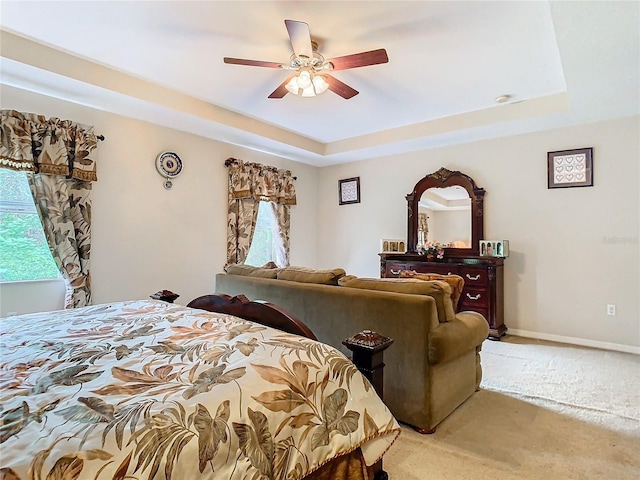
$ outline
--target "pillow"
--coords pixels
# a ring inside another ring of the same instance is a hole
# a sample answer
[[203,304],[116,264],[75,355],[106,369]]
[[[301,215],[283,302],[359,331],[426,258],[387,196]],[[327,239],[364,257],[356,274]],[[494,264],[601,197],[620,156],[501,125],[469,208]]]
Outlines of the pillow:
[[319,270],[302,267],[292,266],[283,268],[278,272],[277,277],[279,279],[299,282],[304,283],[309,283],[333,285],[337,285],[339,279],[345,275],[345,270],[339,268],[328,270]]
[[452,291],[451,298],[455,312],[457,310],[458,303],[464,286],[464,278],[458,275],[452,274],[446,275],[431,273],[418,273],[412,270],[402,270],[399,275],[400,278],[411,278],[428,281],[433,280],[438,280],[447,282],[450,286]]
[[227,267],[226,272],[229,274],[245,276],[275,279],[277,278],[278,269],[257,267],[249,265],[239,264],[232,264]]
[[350,275],[342,278],[338,281],[339,285],[346,287],[399,293],[428,295],[435,299],[439,322],[443,323],[451,321],[455,318],[455,314],[451,297],[451,288],[448,283],[436,280],[428,281],[419,280],[408,278],[360,278]]

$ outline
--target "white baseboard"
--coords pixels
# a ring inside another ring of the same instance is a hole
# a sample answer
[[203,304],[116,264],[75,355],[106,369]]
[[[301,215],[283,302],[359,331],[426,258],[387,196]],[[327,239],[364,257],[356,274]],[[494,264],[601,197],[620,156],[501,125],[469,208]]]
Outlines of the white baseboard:
[[580,338],[534,332],[509,328],[507,334],[512,335],[550,341],[602,349],[622,352],[636,354],[640,355],[640,347],[628,345],[597,341]]

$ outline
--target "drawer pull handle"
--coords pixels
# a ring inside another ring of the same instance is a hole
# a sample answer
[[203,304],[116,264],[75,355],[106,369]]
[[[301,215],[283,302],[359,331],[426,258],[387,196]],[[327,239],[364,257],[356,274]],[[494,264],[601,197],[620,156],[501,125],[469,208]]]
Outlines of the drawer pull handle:
[[481,296],[481,294],[480,293],[476,294],[478,295],[472,296],[468,293],[465,295],[471,300],[478,300]]
[[403,270],[401,269],[400,269],[396,271],[395,271],[392,269],[390,269],[390,271],[393,275],[397,275]]
[[469,280],[476,281],[480,279],[481,275],[479,274],[478,274],[474,277],[472,277],[468,274],[466,274],[466,276]]

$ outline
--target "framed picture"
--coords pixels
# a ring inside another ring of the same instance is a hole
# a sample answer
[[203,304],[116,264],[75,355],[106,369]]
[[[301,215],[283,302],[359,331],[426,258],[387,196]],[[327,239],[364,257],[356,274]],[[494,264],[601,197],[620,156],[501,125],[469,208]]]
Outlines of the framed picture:
[[339,204],[342,205],[347,204],[360,203],[360,182],[359,177],[355,177],[351,178],[339,180]]
[[593,186],[593,163],[592,148],[578,149],[548,152],[547,164],[548,176],[548,188],[559,188],[574,187]]
[[381,241],[380,248],[382,253],[406,253],[406,248],[405,241],[402,239],[382,239]]

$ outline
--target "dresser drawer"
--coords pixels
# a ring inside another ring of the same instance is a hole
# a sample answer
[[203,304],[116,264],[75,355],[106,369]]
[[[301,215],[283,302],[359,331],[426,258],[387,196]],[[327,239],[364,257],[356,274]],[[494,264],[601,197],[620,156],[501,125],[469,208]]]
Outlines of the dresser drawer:
[[[490,304],[490,297],[489,290],[487,289],[468,288],[465,286],[459,301],[460,305],[459,310],[463,310],[468,309],[475,310],[475,308],[487,308]],[[467,308],[469,307],[475,307],[473,308]]]
[[415,263],[409,264],[408,268],[415,271],[419,273],[431,273],[445,275],[453,274],[457,274],[458,270],[458,266],[454,264],[441,263],[433,262],[422,262],[420,263]]
[[489,284],[488,273],[486,269],[470,268],[466,267],[461,270],[460,276],[465,280],[465,285],[472,288],[476,286],[484,286]]
[[391,262],[387,262],[386,266],[385,275],[386,278],[397,277],[402,270],[406,270],[410,269],[408,264],[404,263]]

